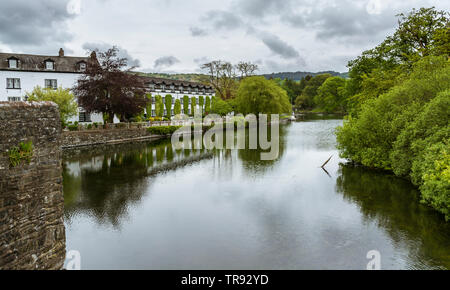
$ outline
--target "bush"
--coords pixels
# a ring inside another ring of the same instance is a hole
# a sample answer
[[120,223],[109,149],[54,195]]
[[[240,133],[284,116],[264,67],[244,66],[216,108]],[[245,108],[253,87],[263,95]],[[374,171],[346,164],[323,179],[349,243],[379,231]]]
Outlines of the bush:
[[426,151],[421,158],[416,160],[413,165],[413,175],[422,181],[420,188],[422,195],[423,202],[430,205],[440,212],[444,214],[447,221],[450,221],[450,143],[448,138],[445,143],[441,142],[431,146]]
[[66,127],[70,130],[68,131],[77,131],[78,129],[78,125],[76,124],[72,125],[68,125],[68,127]]
[[155,135],[170,135],[182,127],[183,126],[160,126],[156,127],[151,127],[147,128],[148,132]]
[[189,98],[186,94],[183,98],[183,111],[185,115],[188,115],[189,113]]
[[450,136],[450,66],[447,57],[425,57],[414,65],[413,71],[407,80],[377,98],[368,100],[362,104],[356,117],[348,117],[343,127],[338,128],[337,133],[338,147],[343,158],[347,158],[368,167],[392,170],[396,175],[410,178],[414,184],[420,187],[423,200],[439,211],[445,214],[449,218],[449,187],[450,178],[448,171],[448,147]]

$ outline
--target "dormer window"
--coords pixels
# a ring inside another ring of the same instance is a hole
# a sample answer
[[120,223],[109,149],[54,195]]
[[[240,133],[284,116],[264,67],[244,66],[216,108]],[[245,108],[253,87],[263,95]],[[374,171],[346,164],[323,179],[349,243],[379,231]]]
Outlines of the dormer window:
[[13,69],[17,69],[18,67],[18,60],[14,58],[11,58],[8,60],[9,68]]
[[85,72],[86,70],[86,63],[82,62],[80,63],[79,64],[79,69],[81,72]]
[[48,70],[54,70],[54,61],[50,60],[46,60],[45,63],[45,69]]

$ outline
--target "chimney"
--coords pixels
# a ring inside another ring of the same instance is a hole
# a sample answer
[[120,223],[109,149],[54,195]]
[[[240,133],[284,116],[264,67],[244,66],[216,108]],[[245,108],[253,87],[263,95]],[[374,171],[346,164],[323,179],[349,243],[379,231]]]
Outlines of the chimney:
[[60,48],[59,53],[59,57],[64,57],[64,52],[63,48]]

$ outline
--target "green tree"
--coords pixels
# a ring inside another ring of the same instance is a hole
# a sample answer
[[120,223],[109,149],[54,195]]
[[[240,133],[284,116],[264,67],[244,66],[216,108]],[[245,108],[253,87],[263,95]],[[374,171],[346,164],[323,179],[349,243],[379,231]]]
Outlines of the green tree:
[[155,113],[157,117],[163,117],[164,113],[164,104],[162,100],[162,96],[158,95],[156,96],[155,97]]
[[314,103],[322,110],[329,113],[336,112],[346,112],[346,107],[345,88],[346,82],[344,78],[338,77],[331,77],[326,80],[318,90],[318,94],[314,98]]
[[223,116],[227,115],[228,113],[232,112],[233,109],[232,108],[227,102],[223,100],[219,97],[216,96],[212,98],[211,114],[217,114]]
[[209,114],[209,113],[211,110],[211,100],[209,96],[207,96],[205,102],[205,113],[208,114]]
[[172,106],[173,100],[172,95],[169,94],[165,96],[165,103],[166,113],[166,117],[170,118],[172,114]]
[[149,101],[148,100],[146,108],[147,118],[150,118],[152,115],[152,95],[150,94],[146,94],[146,96]]
[[204,98],[203,96],[199,96],[199,109],[202,115],[203,115],[204,109]]
[[189,115],[189,98],[186,94],[183,98],[183,111],[185,115]]
[[314,77],[310,77],[308,81],[305,77],[305,82],[304,86],[305,86],[301,94],[296,98],[295,103],[298,109],[309,110],[314,109],[315,104],[314,103],[314,98],[318,95],[318,90],[326,80],[332,76],[331,74],[321,74],[323,75],[318,75]]
[[74,96],[69,89],[64,89],[60,86],[57,90],[51,89],[43,89],[39,86],[36,86],[31,93],[26,93],[29,97],[28,101],[51,101],[57,104],[59,108],[61,121],[63,124],[67,124],[68,119],[78,114],[78,106]]
[[237,110],[245,115],[251,113],[256,115],[263,114],[273,114],[290,113],[292,109],[287,93],[274,82],[266,79],[263,77],[249,77],[242,80],[237,94],[236,103]]
[[193,116],[195,114],[195,110],[197,106],[197,101],[195,97],[192,97],[191,100],[191,115]]
[[177,115],[181,114],[181,104],[180,99],[176,99],[174,106],[174,114]]

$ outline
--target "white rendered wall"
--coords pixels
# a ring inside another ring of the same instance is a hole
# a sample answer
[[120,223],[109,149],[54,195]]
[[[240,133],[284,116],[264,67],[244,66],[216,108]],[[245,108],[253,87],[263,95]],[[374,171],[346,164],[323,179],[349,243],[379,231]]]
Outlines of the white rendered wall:
[[[39,86],[45,89],[45,79],[56,79],[58,87],[62,87],[66,89],[71,89],[76,83],[81,74],[73,73],[44,72],[35,72],[13,71],[0,71],[0,101],[8,101],[8,97],[21,97],[22,102],[27,93],[31,93],[36,86]],[[7,89],[7,78],[20,78],[20,89]],[[103,123],[103,118],[101,114],[91,114],[91,121],[94,122]],[[79,116],[75,116],[69,119],[69,121],[74,122],[79,120]]]

